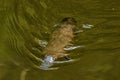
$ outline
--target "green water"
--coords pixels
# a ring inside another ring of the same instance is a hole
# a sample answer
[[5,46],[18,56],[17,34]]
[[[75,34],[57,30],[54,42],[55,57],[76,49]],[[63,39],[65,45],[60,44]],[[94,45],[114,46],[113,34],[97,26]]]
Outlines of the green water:
[[[120,63],[120,9],[120,1],[118,0],[0,0],[0,80],[120,80]],[[69,16],[74,17],[77,21],[78,23],[78,27],[84,31],[78,34],[77,34],[74,40],[74,44],[77,45],[82,45],[86,46],[84,48],[80,48],[69,52],[71,57],[77,59],[75,58],[80,58],[80,60],[76,62],[68,64],[64,64],[56,65],[60,67],[60,69],[52,71],[44,71],[37,68],[36,67],[40,65],[40,62],[35,58],[37,57],[41,57],[41,53],[44,47],[40,47],[34,40],[35,38],[39,38],[40,40],[44,40],[48,41],[51,33],[53,29],[53,25],[57,24],[62,19]],[[82,28],[82,24],[89,24],[94,25],[94,27],[90,29],[86,29]],[[39,50],[39,51],[32,50],[33,47]]]

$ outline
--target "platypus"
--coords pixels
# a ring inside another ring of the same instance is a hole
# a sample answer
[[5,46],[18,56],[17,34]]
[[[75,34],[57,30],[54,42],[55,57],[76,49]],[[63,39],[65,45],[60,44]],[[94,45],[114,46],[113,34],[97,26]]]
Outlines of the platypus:
[[[59,63],[70,62],[74,60],[67,58],[67,55],[69,54],[67,54],[65,49],[64,48],[69,45],[70,45],[73,40],[74,36],[74,31],[76,27],[77,23],[77,22],[74,18],[70,17],[67,17],[62,20],[61,21],[59,25],[57,26],[58,28],[54,31],[53,32],[51,35],[50,40],[49,40],[47,45],[43,51],[43,53],[45,56],[44,60],[40,60],[42,61],[42,63],[40,67],[40,68],[45,70],[58,69],[56,68],[49,68],[55,63]],[[64,61],[55,61],[58,59],[63,57],[64,57],[68,60]]]

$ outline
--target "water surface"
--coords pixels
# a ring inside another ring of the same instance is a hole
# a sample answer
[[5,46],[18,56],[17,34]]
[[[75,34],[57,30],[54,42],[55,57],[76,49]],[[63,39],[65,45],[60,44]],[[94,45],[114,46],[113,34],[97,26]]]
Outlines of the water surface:
[[[63,0],[51,0],[53,1],[47,0],[0,0],[0,80],[62,80],[115,80],[119,80],[120,68],[120,64],[119,66],[120,60],[120,27],[120,5],[119,7],[120,1],[118,0]],[[73,63],[56,65],[60,67],[60,69],[52,71],[44,71],[37,68],[40,64],[40,63],[37,59],[37,57],[41,57],[41,53],[43,49],[36,41],[35,38],[42,40],[49,41],[49,37],[54,29],[54,25],[58,23],[62,19],[69,16],[73,17],[77,20],[79,29],[83,30],[84,31],[78,34],[77,34],[74,40],[74,45],[84,45],[85,47],[74,50],[69,52],[71,58],[80,58],[80,60],[76,62]],[[82,28],[83,23],[84,24],[90,24],[95,26],[89,29]]]

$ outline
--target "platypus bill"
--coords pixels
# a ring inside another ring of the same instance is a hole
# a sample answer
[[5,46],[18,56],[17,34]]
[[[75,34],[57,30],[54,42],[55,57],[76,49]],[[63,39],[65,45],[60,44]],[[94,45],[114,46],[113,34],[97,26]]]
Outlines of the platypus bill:
[[[64,48],[69,45],[70,45],[72,40],[74,37],[74,30],[76,27],[76,23],[77,23],[75,19],[70,17],[66,17],[68,18],[64,18],[60,23],[58,26],[58,28],[54,31],[53,32],[51,36],[50,41],[49,40],[48,44],[44,50],[43,53],[45,56],[44,60],[40,59],[40,61],[43,63],[40,65],[40,69],[45,70],[54,70],[58,69],[58,67],[52,68],[50,67],[54,65],[52,64],[57,64],[61,63],[72,62],[76,60],[72,59],[71,59],[66,56],[69,54],[66,54],[66,50]],[[62,58],[60,57],[65,57],[66,60],[64,61],[55,61],[59,58]]]

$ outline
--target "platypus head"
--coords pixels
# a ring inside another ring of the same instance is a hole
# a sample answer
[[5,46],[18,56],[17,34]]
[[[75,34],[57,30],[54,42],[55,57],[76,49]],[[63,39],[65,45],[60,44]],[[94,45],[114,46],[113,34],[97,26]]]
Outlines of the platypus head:
[[[77,21],[73,18],[71,17],[67,17],[63,19],[62,20],[60,23],[61,27],[63,25],[70,27],[72,27],[73,31],[74,31],[78,30],[77,25]],[[69,25],[71,26],[68,26]]]
[[54,27],[55,29],[67,26],[68,28],[69,26],[67,25],[71,25],[74,32],[79,30],[77,26],[77,22],[74,18],[70,17],[65,17],[67,18],[63,18],[60,22],[59,24],[54,25]]
[[61,22],[62,24],[66,24],[75,25],[77,24],[77,22],[74,18],[70,17],[68,17],[64,18]]

